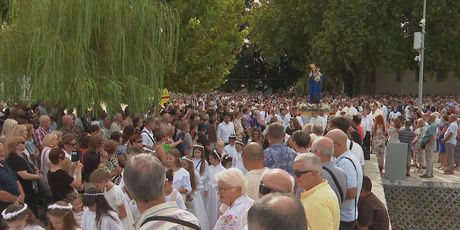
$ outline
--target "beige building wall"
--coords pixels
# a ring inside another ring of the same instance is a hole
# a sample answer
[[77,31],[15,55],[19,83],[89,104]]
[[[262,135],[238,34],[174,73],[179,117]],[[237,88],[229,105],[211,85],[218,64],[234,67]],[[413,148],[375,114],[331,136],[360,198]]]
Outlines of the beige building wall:
[[[418,94],[418,76],[418,74],[416,78],[416,73],[409,71],[407,71],[401,74],[401,80],[397,81],[396,73],[387,69],[382,68],[377,70],[377,73],[375,85],[375,89],[376,93],[383,93],[404,94],[408,95],[417,96]],[[435,75],[431,73],[426,73],[424,76],[425,79],[424,84],[424,89],[423,94],[452,95],[460,95],[460,78],[454,77],[452,73],[444,80],[440,81],[436,80]]]

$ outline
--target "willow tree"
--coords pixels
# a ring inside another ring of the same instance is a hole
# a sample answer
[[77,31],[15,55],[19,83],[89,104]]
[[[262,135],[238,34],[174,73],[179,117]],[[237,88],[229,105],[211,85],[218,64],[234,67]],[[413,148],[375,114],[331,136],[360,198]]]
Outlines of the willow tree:
[[41,100],[60,107],[91,108],[105,102],[110,110],[119,108],[120,103],[127,103],[133,111],[142,112],[160,97],[165,72],[174,70],[176,61],[179,29],[179,17],[177,12],[161,1],[157,0],[99,0],[75,1],[36,0],[32,1],[10,0],[8,24],[3,26],[0,35],[0,82],[3,82],[2,100],[15,101],[25,96],[32,100]]

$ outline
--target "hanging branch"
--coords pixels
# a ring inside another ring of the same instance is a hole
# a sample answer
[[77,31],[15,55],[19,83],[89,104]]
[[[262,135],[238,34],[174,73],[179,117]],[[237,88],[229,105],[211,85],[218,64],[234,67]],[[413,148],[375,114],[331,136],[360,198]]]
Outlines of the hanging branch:
[[175,68],[179,33],[179,17],[177,12],[159,0],[112,0],[66,1],[44,0],[28,1],[12,0],[10,6],[10,23],[7,28],[0,30],[0,82],[3,82],[3,100],[17,101],[21,93],[21,83],[24,77],[29,78],[29,87],[30,100],[43,100],[53,105],[62,107],[95,108],[101,103],[106,103],[110,112],[120,109],[120,103],[128,104],[133,112],[144,112],[152,103],[152,99],[158,100],[163,86],[164,71]]

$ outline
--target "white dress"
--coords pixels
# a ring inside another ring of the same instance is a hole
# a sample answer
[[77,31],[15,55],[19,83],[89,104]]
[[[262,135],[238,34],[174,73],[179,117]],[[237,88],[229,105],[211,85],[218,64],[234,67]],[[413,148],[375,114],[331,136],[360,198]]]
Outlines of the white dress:
[[128,199],[125,193],[116,185],[111,188],[111,189],[104,192],[104,196],[108,203],[114,211],[118,214],[119,212],[119,206],[124,205],[125,211],[127,215],[122,219],[121,220],[122,225],[124,230],[134,230],[134,220],[131,211]]
[[81,228],[85,230],[95,230],[99,229],[103,230],[107,229],[114,230],[123,230],[123,228],[121,222],[118,217],[118,215],[114,212],[109,210],[108,215],[106,215],[102,216],[100,222],[100,228],[97,228],[96,219],[96,213],[88,209],[84,211],[82,218],[82,223]]
[[191,193],[192,201],[186,203],[188,210],[189,211],[195,215],[198,219],[200,223],[200,226],[202,230],[209,230],[210,228],[207,212],[203,201],[202,195],[202,191],[204,188],[204,186],[200,178],[199,173],[195,171],[195,173],[196,189]]
[[28,225],[24,227],[23,230],[45,230],[44,228],[38,225]]
[[200,176],[200,179],[203,185],[204,185],[203,189],[201,189],[200,193],[201,193],[205,206],[206,204],[206,200],[204,196],[204,191],[207,191],[207,186],[209,178],[208,177],[208,168],[209,166],[207,162],[205,161],[204,160],[205,167],[203,175],[201,175],[199,174],[202,162],[201,159],[193,159],[195,172]]
[[208,195],[206,203],[206,209],[208,213],[209,223],[210,223],[210,227],[213,228],[217,221],[220,215],[220,210],[219,212],[220,205],[221,205],[219,196],[217,192],[217,183],[215,178],[216,174],[225,170],[221,163],[216,166],[212,165],[211,164],[208,168],[208,179],[209,177],[208,186]]
[[243,174],[246,174],[248,171],[244,166],[242,158],[242,154],[241,153],[237,153],[233,159],[233,167],[240,169]]
[[181,167],[178,171],[174,172],[174,176],[172,186],[174,189],[178,190],[182,187],[186,189],[187,190],[187,194],[191,192],[192,190],[190,179],[190,175],[188,171]]
[[185,210],[187,209],[184,202],[182,195],[175,189],[173,189],[173,190],[170,194],[165,196],[165,200],[168,202],[176,202],[177,205],[180,209]]

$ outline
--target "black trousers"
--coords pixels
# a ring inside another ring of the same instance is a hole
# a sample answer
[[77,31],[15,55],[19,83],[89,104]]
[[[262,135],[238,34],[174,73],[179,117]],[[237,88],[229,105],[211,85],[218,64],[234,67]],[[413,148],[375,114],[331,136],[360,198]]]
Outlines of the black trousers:
[[370,144],[371,135],[370,131],[366,131],[366,132],[363,142],[363,146],[364,156],[365,160],[370,160],[370,153],[371,147],[370,149],[371,142]]
[[356,230],[357,226],[356,228],[356,221],[347,222],[343,221],[340,221],[340,225],[339,230]]

